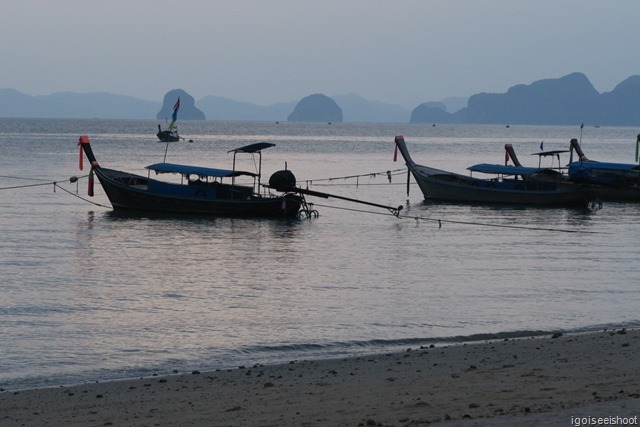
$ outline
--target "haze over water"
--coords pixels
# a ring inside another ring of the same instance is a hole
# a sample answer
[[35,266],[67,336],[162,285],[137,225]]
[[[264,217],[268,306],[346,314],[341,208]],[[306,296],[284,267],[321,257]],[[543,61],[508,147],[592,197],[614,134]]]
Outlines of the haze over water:
[[[143,166],[163,160],[165,145],[155,142],[155,121],[61,120],[0,120],[0,226],[0,270],[3,303],[0,307],[0,388],[11,389],[283,361],[376,352],[407,347],[555,331],[579,331],[640,325],[637,271],[640,205],[607,203],[599,210],[505,208],[426,203],[415,184],[406,196],[406,170],[401,162],[393,163],[393,136],[403,134],[416,162],[463,173],[469,164],[504,162],[503,144],[512,142],[523,164],[535,165],[541,140],[546,149],[567,149],[571,138],[580,138],[578,127],[427,126],[409,125],[180,122],[181,133],[195,142],[170,145],[167,161],[217,167],[231,167],[230,149],[262,140],[277,144],[263,153],[264,180],[287,164],[303,187],[392,206],[405,205],[401,219],[381,209],[332,199],[308,198],[320,213],[317,219],[294,221],[169,217],[126,217],[114,215],[99,183],[91,204],[62,190],[77,191],[67,178],[88,173],[78,171],[78,136],[88,134],[101,166],[145,174]],[[625,128],[584,128],[583,149],[592,159],[632,162],[637,129]],[[86,198],[86,180],[79,181],[77,195]],[[60,183],[29,187],[19,186],[54,182]]]

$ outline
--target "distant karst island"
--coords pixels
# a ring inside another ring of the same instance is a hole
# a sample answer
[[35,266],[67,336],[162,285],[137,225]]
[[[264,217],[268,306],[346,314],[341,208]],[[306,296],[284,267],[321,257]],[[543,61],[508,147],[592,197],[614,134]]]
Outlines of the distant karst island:
[[354,94],[329,96],[317,93],[298,100],[262,106],[215,96],[207,96],[198,100],[182,89],[172,89],[165,94],[162,102],[147,101],[128,96],[100,92],[83,94],[64,92],[43,96],[30,96],[13,89],[0,89],[0,117],[15,118],[92,118],[115,119],[148,119],[167,120],[171,117],[177,98],[181,99],[178,120],[228,120],[314,122],[366,122],[448,124],[506,124],[573,125],[581,123],[615,126],[640,126],[640,75],[632,76],[621,82],[610,92],[598,93],[585,74],[576,72],[557,78],[539,80],[528,85],[521,84],[511,87],[504,93],[478,93],[468,98],[448,98],[444,100],[425,102],[410,110],[397,105],[368,100]]
[[195,99],[185,91],[180,89],[174,89],[165,94],[161,110],[157,113],[156,118],[160,120],[167,120],[171,118],[174,110],[173,108],[178,99],[180,99],[179,114],[181,120],[206,120],[205,114],[195,106]]
[[288,121],[301,122],[343,122],[343,112],[339,105],[332,99],[322,94],[315,94],[303,98],[295,107],[293,111],[287,118]]

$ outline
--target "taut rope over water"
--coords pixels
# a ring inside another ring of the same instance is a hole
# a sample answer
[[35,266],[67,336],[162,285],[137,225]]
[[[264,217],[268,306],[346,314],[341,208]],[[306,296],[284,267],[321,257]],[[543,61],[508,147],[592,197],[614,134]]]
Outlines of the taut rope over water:
[[[318,182],[327,182],[332,183],[331,185],[355,185],[357,187],[361,185],[388,185],[392,183],[392,176],[400,175],[399,171],[406,171],[406,169],[402,169],[390,170],[355,175],[336,177],[313,179],[308,179],[303,181],[307,184],[307,188],[315,183],[317,185],[328,185],[330,184],[318,184]],[[375,178],[380,175],[387,177],[389,183],[367,184],[361,184],[359,180],[360,177],[364,177]],[[334,181],[343,180],[347,180],[350,179],[356,179],[356,184],[333,184]]]
[[[59,184],[60,181],[55,181],[45,180],[34,178],[10,176],[0,176],[0,178],[11,179],[27,180],[36,181],[45,181],[34,184],[29,184],[5,187],[0,187],[0,190],[20,189],[40,186],[44,186],[53,185],[53,191],[56,192],[56,187],[67,193],[84,201],[93,205],[110,209],[114,209],[110,206],[102,205],[102,204],[94,202],[77,194],[78,189],[76,184],[76,194],[66,189]],[[89,175],[85,175],[80,177],[74,176],[70,177],[68,181],[71,183],[77,183],[80,179],[89,177]]]

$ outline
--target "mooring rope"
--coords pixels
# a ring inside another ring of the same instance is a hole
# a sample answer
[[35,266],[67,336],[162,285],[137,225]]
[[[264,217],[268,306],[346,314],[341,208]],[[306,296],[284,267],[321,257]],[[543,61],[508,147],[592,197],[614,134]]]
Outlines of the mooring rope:
[[[572,233],[588,233],[590,234],[601,233],[596,231],[575,230],[563,229],[548,227],[536,227],[513,225],[495,224],[471,221],[451,220],[399,214],[395,215],[390,212],[381,212],[352,208],[339,207],[314,203],[314,205],[322,207],[362,213],[391,216],[401,219],[411,219],[417,222],[421,221],[437,222],[440,229],[443,223],[489,227],[519,229],[537,231],[546,231]],[[356,186],[399,185],[407,186],[407,182],[392,183],[391,176],[404,175],[409,172],[405,168],[357,175],[338,177],[317,179],[313,180],[304,180],[307,184],[307,186],[316,182],[329,182],[364,177],[369,177],[374,178],[381,174],[388,178],[389,183],[367,183],[363,184],[358,181],[354,184],[314,184],[317,186],[327,186],[331,185],[336,186]]]
[[[321,184],[313,183],[314,186],[319,187],[342,187],[340,186],[349,187],[356,186],[356,187],[360,186],[364,187],[365,186],[401,186],[406,187],[406,183],[399,182],[385,183],[364,183],[361,182],[357,183],[329,183]],[[412,181],[411,185],[416,185]]]
[[7,176],[0,176],[0,178],[9,179],[19,180],[32,181],[38,181],[38,184],[30,184],[20,185],[5,187],[0,187],[0,190],[4,190],[17,189],[33,187],[41,186],[45,186],[54,184],[58,181],[54,181],[36,178],[27,177]]
[[534,231],[545,231],[571,233],[600,234],[598,231],[578,230],[573,230],[548,227],[537,227],[488,223],[472,221],[452,220],[425,217],[399,214],[397,216],[389,212],[381,212],[359,209],[333,206],[314,203],[314,206],[363,213],[396,217],[400,219],[407,219],[414,220],[419,223],[419,221],[436,222],[438,223],[438,228],[442,228],[443,223],[499,228],[507,228]]
[[71,195],[93,205],[109,209],[113,209],[113,207],[100,204],[101,203],[94,202],[88,199],[70,191],[62,187],[56,182],[53,183],[54,187],[54,188],[58,188]]
[[0,190],[18,189],[31,187],[44,186],[55,184],[56,184],[56,181],[51,182],[50,180],[49,182],[45,182],[37,184],[32,184],[15,186],[5,187],[0,188]]
[[[110,206],[102,205],[102,204],[94,202],[73,192],[66,189],[59,184],[59,183],[63,181],[53,181],[35,178],[24,177],[8,176],[0,176],[0,178],[11,179],[24,180],[39,181],[43,181],[36,184],[29,184],[14,186],[4,187],[0,187],[0,190],[20,189],[25,188],[41,186],[47,186],[52,185],[55,193],[56,188],[61,190],[73,196],[93,205],[110,209],[114,209]],[[85,175],[79,177],[75,176],[71,177],[68,181],[72,183],[77,183],[80,179],[88,177],[90,175]]]
[[[384,171],[362,174],[346,176],[325,178],[309,179],[301,180],[308,185],[329,185],[327,184],[316,184],[319,182],[329,182],[341,180],[356,179],[356,184],[336,184],[339,185],[387,185],[392,182],[392,177],[395,176],[406,173],[407,169],[403,167],[403,169],[388,170]],[[359,184],[359,178],[364,177],[375,178],[379,176],[383,176],[388,179],[389,183],[385,184]]]
[[557,228],[547,227],[537,227],[501,224],[496,224],[480,222],[455,220],[437,219],[425,217],[403,215],[398,216],[404,219],[412,219],[418,222],[421,220],[427,221],[438,222],[440,228],[442,228],[442,224],[446,223],[479,226],[485,227],[508,228],[535,231],[549,231],[553,232],[576,233],[596,234],[600,233],[596,231],[580,230],[574,230]]
[[24,177],[10,176],[0,175],[0,178],[11,179],[27,180],[36,181],[46,181],[48,182],[50,180],[36,178],[28,177]]

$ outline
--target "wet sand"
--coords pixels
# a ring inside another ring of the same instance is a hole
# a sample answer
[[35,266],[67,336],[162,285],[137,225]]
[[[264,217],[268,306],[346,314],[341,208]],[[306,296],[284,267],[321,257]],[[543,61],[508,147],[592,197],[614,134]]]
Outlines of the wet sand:
[[640,412],[640,331],[617,330],[585,334],[538,337],[442,347],[414,348],[397,353],[329,360],[298,361],[277,365],[249,365],[232,369],[31,390],[0,392],[0,426],[375,426],[406,426],[425,425],[448,426],[556,426],[583,425],[600,417],[612,417],[607,424],[637,425]]

